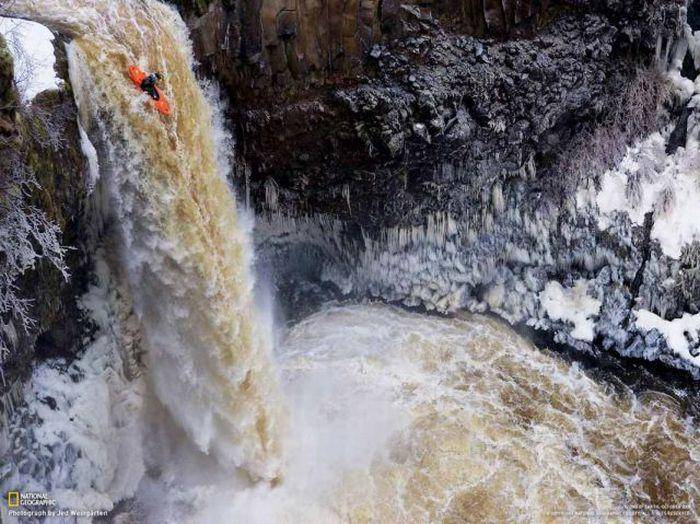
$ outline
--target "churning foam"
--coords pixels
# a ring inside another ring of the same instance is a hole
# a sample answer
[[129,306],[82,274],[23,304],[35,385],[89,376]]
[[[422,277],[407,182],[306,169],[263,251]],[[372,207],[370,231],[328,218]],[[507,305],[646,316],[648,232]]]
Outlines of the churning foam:
[[[383,305],[331,306],[294,326],[288,333],[279,354],[284,390],[291,408],[289,459],[282,485],[272,489],[262,484],[248,489],[217,490],[211,485],[173,491],[165,500],[192,500],[188,522],[317,523],[352,522],[430,523],[499,522],[692,522],[700,503],[697,466],[700,432],[685,419],[675,399],[654,392],[636,396],[630,391],[616,392],[592,379],[576,365],[537,349],[499,322],[479,316],[454,319],[424,316]],[[667,507],[665,515],[648,513],[650,506]]]
[[[277,382],[270,364],[270,351],[255,319],[247,234],[239,224],[234,199],[217,158],[212,112],[192,72],[192,55],[184,23],[173,9],[157,2],[130,0],[29,0],[10,3],[11,12],[62,30],[74,38],[68,49],[71,81],[80,113],[81,123],[99,153],[100,183],[106,186],[108,219],[118,231],[120,264],[131,291],[136,312],[143,327],[149,380],[157,397],[200,450],[215,454],[221,462],[245,469],[252,478],[273,478],[279,474],[278,401]],[[165,92],[173,107],[173,117],[165,118],[152,109],[127,76],[128,65],[135,64],[148,71],[162,71],[166,79]]]

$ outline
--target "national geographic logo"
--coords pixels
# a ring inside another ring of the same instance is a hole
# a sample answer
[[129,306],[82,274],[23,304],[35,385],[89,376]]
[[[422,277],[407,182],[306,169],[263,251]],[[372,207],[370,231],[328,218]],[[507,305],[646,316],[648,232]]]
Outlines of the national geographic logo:
[[33,509],[37,508],[54,507],[57,505],[56,500],[52,498],[46,493],[45,493],[11,491],[7,493],[7,508],[16,508],[23,507]]

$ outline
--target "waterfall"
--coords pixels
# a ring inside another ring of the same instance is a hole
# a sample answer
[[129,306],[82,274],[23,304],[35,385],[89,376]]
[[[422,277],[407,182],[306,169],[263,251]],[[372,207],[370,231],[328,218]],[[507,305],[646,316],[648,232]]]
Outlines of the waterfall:
[[[81,146],[89,160],[97,227],[107,230],[105,245],[95,251],[94,281],[80,303],[96,329],[84,352],[71,361],[58,358],[37,363],[23,390],[24,406],[6,442],[16,451],[11,477],[0,477],[0,490],[48,492],[62,508],[98,511],[113,522],[295,522],[551,522],[578,516],[590,520],[657,521],[674,515],[693,519],[700,506],[697,471],[700,431],[686,409],[686,392],[635,391],[617,376],[606,382],[582,365],[532,345],[494,319],[457,313],[448,319],[377,304],[327,304],[286,331],[274,355],[253,302],[252,245],[227,181],[216,114],[192,72],[192,55],[185,25],[172,8],[151,0],[17,0],[11,3],[12,14],[40,21],[72,37],[67,49],[71,83],[80,115]],[[372,291],[399,281],[399,298],[409,305],[430,304],[440,312],[464,306],[467,274],[495,275],[495,261],[479,261],[467,272],[457,249],[470,236],[448,213],[426,216],[426,226],[386,230],[379,236],[352,236],[338,220],[287,217],[277,210],[262,227],[268,243],[294,234],[323,240],[310,247],[356,266],[347,274],[327,277]],[[158,114],[125,75],[129,64],[166,74],[165,94],[174,107],[171,118]],[[549,234],[545,214],[527,218],[533,236]],[[485,292],[485,299],[499,304],[510,299],[503,285]],[[490,198],[494,211],[503,208],[503,188],[494,187]],[[274,209],[279,190],[272,182],[266,186],[267,204]],[[133,357],[136,345],[145,352],[144,363]],[[170,448],[183,434],[186,446]]]
[[[272,370],[269,344],[257,323],[252,294],[251,251],[247,234],[237,215],[236,203],[217,153],[213,112],[192,71],[192,55],[186,29],[176,10],[157,2],[130,0],[46,0],[12,2],[13,15],[34,19],[69,34],[73,38],[68,50],[70,77],[83,128],[98,151],[101,190],[107,192],[105,220],[116,229],[119,273],[124,275],[142,331],[150,387],[163,406],[201,451],[215,455],[218,461],[247,472],[252,479],[274,478],[279,474],[278,401],[277,380]],[[161,71],[165,77],[165,93],[174,109],[170,118],[158,114],[127,77],[127,69],[132,63],[148,71]]]

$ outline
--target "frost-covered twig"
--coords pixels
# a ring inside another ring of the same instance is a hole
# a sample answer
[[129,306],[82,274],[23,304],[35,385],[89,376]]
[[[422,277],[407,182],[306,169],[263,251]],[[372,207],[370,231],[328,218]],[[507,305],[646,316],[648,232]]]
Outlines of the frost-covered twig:
[[68,278],[68,272],[64,260],[65,250],[60,241],[61,231],[58,225],[51,221],[43,211],[31,203],[31,189],[39,187],[34,172],[29,168],[23,155],[15,149],[3,148],[0,140],[0,150],[4,149],[0,158],[0,378],[4,382],[4,365],[11,356],[17,345],[19,329],[27,333],[34,327],[35,322],[30,313],[32,301],[21,296],[18,286],[19,279],[29,270],[35,268],[39,260],[45,260],[59,270],[64,278]]

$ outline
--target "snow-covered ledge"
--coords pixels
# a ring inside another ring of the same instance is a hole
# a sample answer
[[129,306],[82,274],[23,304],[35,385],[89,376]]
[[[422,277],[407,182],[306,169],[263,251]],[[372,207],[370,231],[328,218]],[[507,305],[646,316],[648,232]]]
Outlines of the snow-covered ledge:
[[665,338],[669,347],[680,357],[700,367],[700,314],[692,315],[686,312],[682,317],[670,320],[666,320],[647,310],[640,310],[635,312],[636,316],[636,325],[641,328],[647,330],[657,329]]

